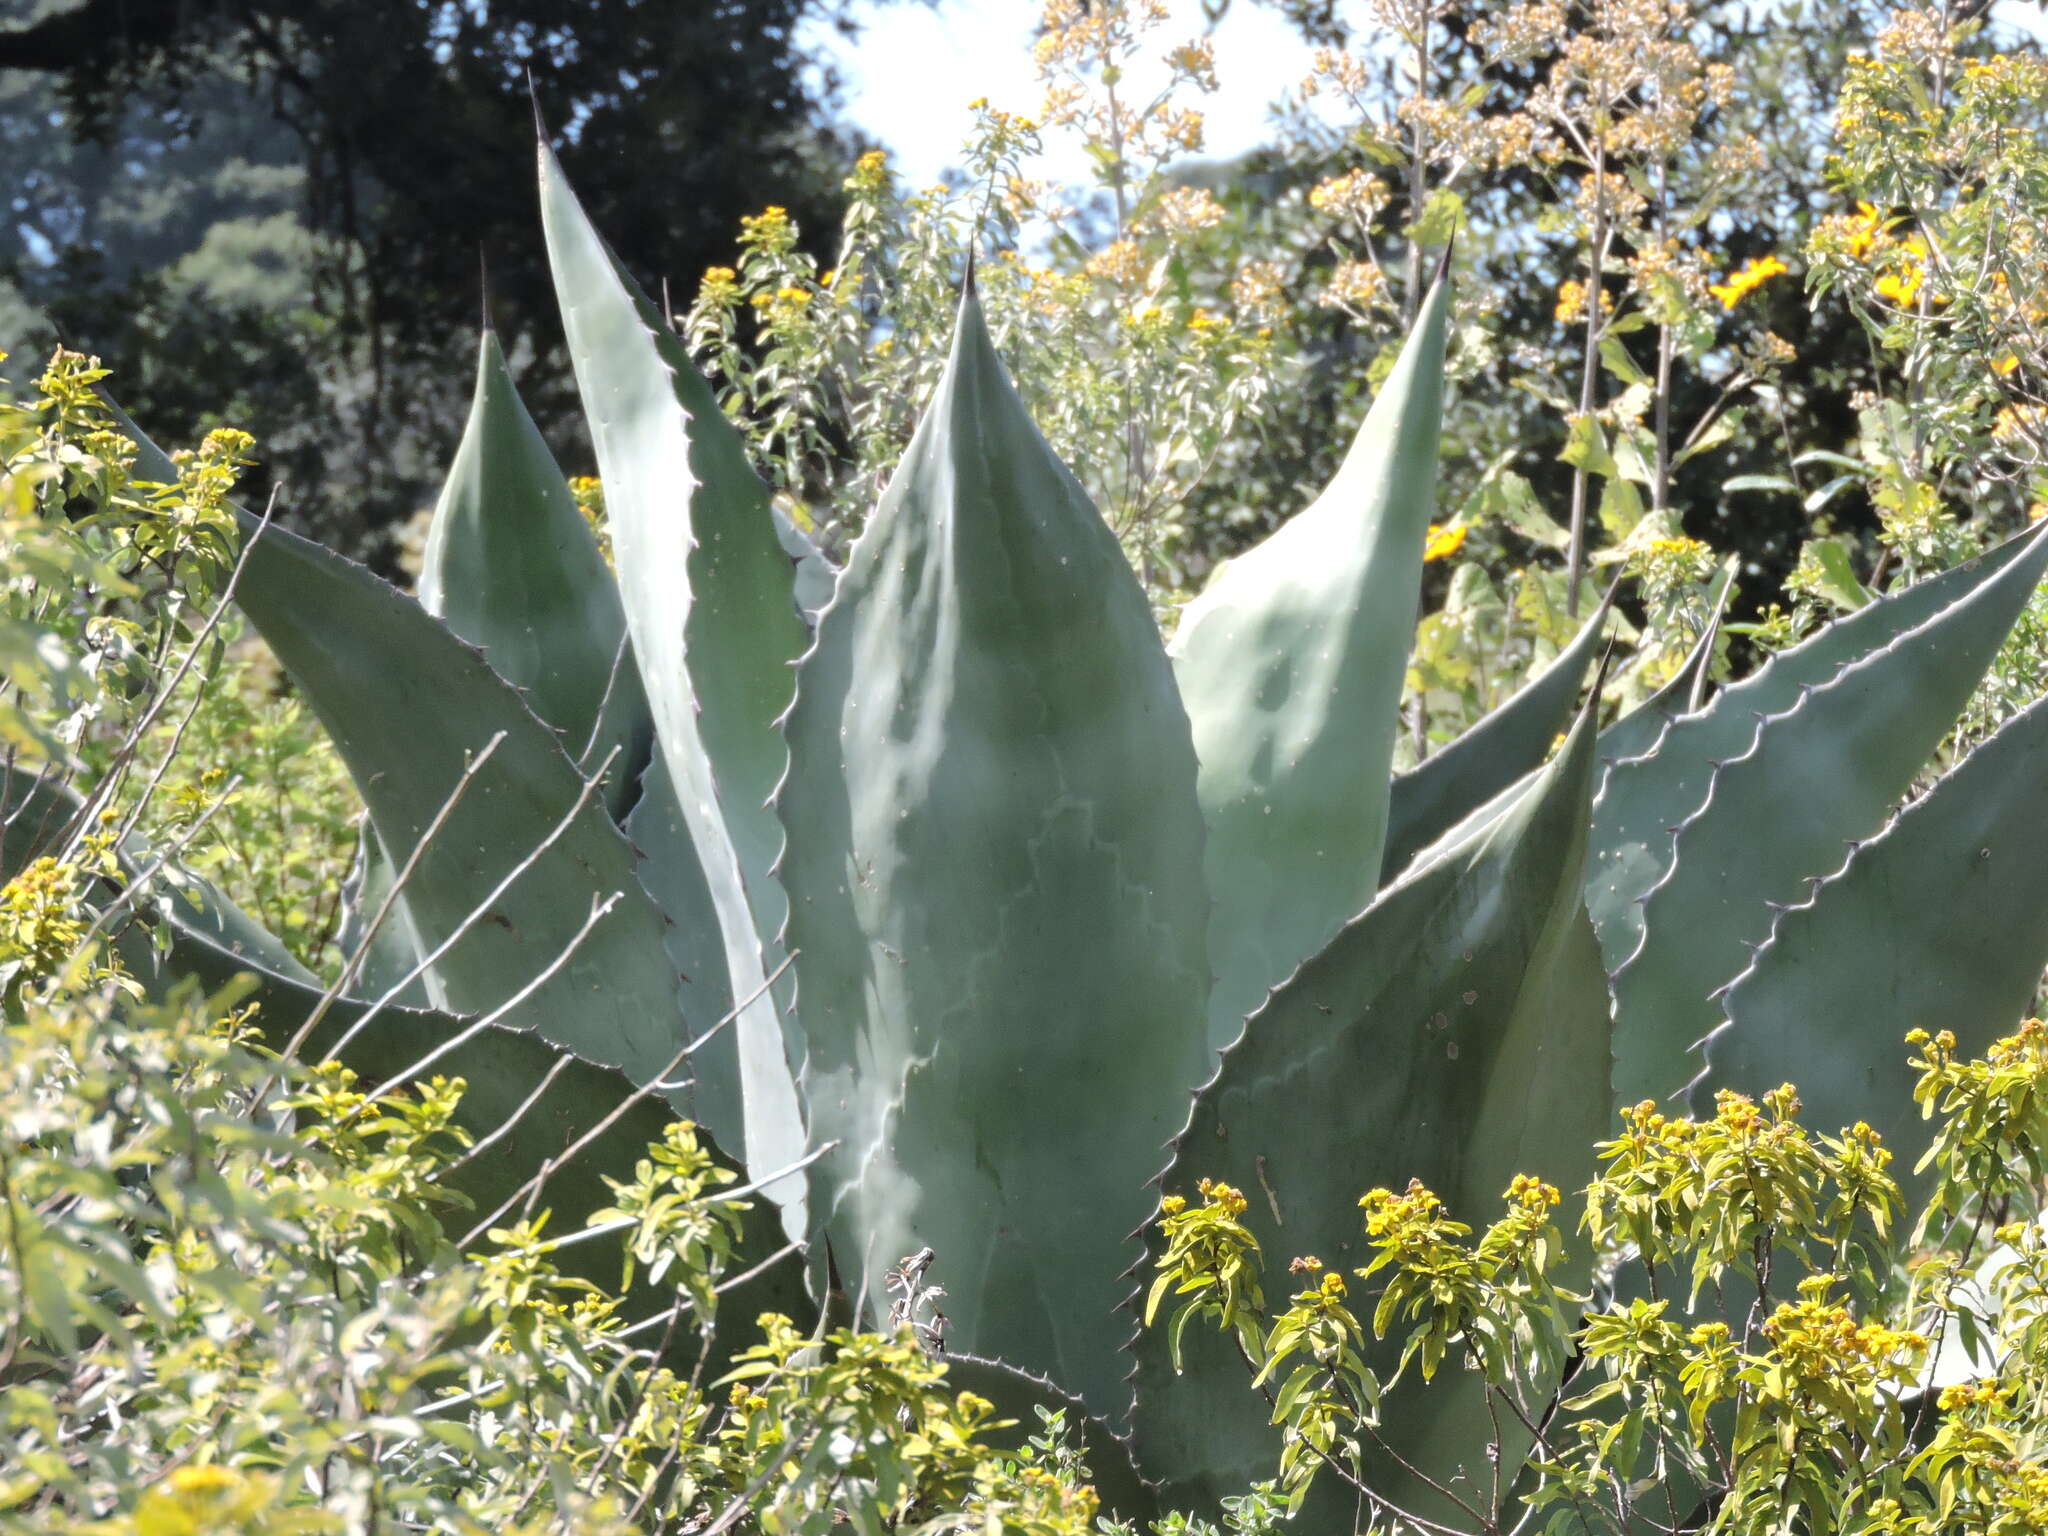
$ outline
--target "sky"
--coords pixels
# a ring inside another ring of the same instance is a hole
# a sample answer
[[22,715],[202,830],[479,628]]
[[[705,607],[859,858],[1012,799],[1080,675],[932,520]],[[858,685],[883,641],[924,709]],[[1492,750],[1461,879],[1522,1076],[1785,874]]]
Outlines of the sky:
[[[958,160],[958,150],[972,123],[968,102],[984,94],[996,108],[1036,116],[1041,93],[1030,54],[1039,7],[1035,0],[943,0],[935,7],[912,0],[861,0],[852,9],[863,30],[851,44],[822,25],[813,27],[808,44],[836,64],[844,79],[846,116],[889,149],[896,169],[914,186],[930,185]],[[1265,142],[1268,107],[1307,73],[1311,49],[1275,11],[1247,0],[1235,0],[1215,34],[1219,92],[1200,104],[1205,114],[1209,157],[1228,158]],[[1088,166],[1071,134],[1048,135],[1046,158],[1034,174],[1072,185],[1088,181]],[[1199,0],[1170,0],[1175,18],[1158,32],[1162,49],[1200,35],[1205,27]],[[1997,0],[1994,16],[2037,37],[2048,37],[2048,21],[2038,0]]]
[[[893,164],[912,186],[930,185],[958,161],[958,151],[972,124],[968,102],[983,95],[997,108],[1036,117],[1042,93],[1031,57],[1039,6],[1032,0],[945,0],[935,8],[910,0],[855,5],[862,34],[851,44],[821,25],[813,28],[808,43],[834,62],[844,78],[846,117],[891,150]],[[1307,73],[1311,49],[1275,11],[1238,0],[1215,31],[1219,92],[1200,103],[1205,119],[1208,155],[1224,159],[1265,142],[1268,105]],[[1051,134],[1040,175],[1072,184],[1087,180],[1087,163],[1070,135]],[[1203,34],[1205,24],[1199,0],[1171,0],[1173,20],[1159,29],[1160,51]]]

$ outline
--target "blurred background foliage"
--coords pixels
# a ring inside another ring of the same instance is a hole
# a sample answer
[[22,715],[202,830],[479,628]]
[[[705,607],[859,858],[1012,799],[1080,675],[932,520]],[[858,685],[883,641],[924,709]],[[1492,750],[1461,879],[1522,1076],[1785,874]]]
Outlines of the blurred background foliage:
[[482,263],[500,332],[531,378],[529,397],[545,426],[563,420],[569,390],[533,213],[529,76],[559,136],[579,147],[580,177],[626,258],[644,272],[694,272],[721,256],[737,217],[772,197],[821,227],[837,214],[836,184],[853,151],[832,126],[833,81],[797,53],[794,29],[813,14],[828,20],[837,0],[715,0],[657,7],[628,0],[524,0],[487,4],[411,0],[5,0],[0,5],[0,143],[9,213],[0,235],[0,346],[45,355],[56,337],[120,364],[123,396],[142,417],[181,440],[223,420],[250,426],[264,446],[252,489],[288,483],[285,516],[361,553],[388,550],[387,531],[431,499],[462,418],[444,384],[468,372]]
[[[0,248],[0,339],[31,356],[58,336],[112,364],[137,415],[174,440],[233,422],[260,443],[247,493],[285,485],[279,515],[395,573],[409,565],[456,432],[480,285],[538,420],[572,473],[589,468],[540,269],[526,146],[533,95],[629,267],[667,288],[670,307],[793,517],[840,554],[902,447],[934,376],[970,247],[1005,354],[1047,436],[1087,482],[1167,616],[1225,559],[1299,508],[1327,481],[1452,233],[1458,313],[1437,538],[1412,672],[1407,756],[1430,752],[1555,655],[1598,590],[1626,573],[1617,703],[1655,686],[1726,599],[1725,646],[1763,649],[2018,528],[2040,500],[2032,230],[2048,207],[2034,3],[1958,0],[1916,10],[1863,0],[1577,0],[1503,6],[1443,0],[1203,0],[1210,21],[1233,5],[1277,9],[1317,50],[1307,77],[1285,85],[1264,147],[1219,160],[1205,141],[1203,105],[1228,70],[1191,9],[1157,0],[1051,0],[1037,8],[1041,101],[1028,114],[975,103],[973,129],[944,185],[911,186],[848,124],[819,32],[877,14],[848,0],[734,0],[656,8],[626,0],[336,4],[329,0],[11,0],[0,26],[0,127],[15,185]],[[2036,691],[2036,617],[1986,692],[2009,703]],[[1056,142],[1085,151],[1086,184],[1048,180],[1040,152]]]

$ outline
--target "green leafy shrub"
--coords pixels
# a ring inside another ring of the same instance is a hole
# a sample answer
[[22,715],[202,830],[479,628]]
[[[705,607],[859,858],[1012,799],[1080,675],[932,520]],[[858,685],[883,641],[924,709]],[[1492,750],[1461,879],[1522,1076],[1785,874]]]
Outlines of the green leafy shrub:
[[[1032,421],[996,352],[994,263],[964,283],[944,358],[945,263],[923,265],[927,346],[899,373],[854,298],[817,356],[866,347],[862,476],[894,468],[871,514],[856,482],[834,482],[827,545],[861,523],[841,570],[805,535],[797,488],[822,475],[798,336],[855,276],[807,279],[782,222],[756,222],[732,290],[685,325],[701,348],[736,350],[738,294],[789,346],[750,397],[731,362],[723,400],[587,219],[543,145],[543,223],[603,482],[569,486],[485,336],[469,428],[429,530],[417,602],[322,548],[225,505],[242,441],[223,435],[182,467],[107,418],[65,361],[16,436],[21,538],[137,552],[178,593],[137,610],[184,613],[133,672],[146,705],[97,760],[44,731],[32,781],[7,790],[13,999],[69,969],[149,997],[250,972],[281,1059],[354,1071],[370,1104],[436,1073],[465,1081],[445,1123],[483,1153],[449,1160],[446,1186],[482,1212],[454,1250],[504,1231],[590,1285],[582,1240],[539,1237],[538,1208],[638,1231],[620,1299],[674,1282],[701,1316],[725,1252],[754,1312],[817,1319],[840,1354],[813,1355],[786,1329],[739,1364],[768,1372],[728,1414],[810,1522],[846,1513],[822,1466],[879,1489],[879,1521],[969,1500],[979,1453],[952,1454],[1013,1401],[1062,1405],[1105,1481],[1139,1463],[1173,1501],[1256,1528],[1312,1487],[1311,1520],[1339,1517],[1323,1456],[1412,1524],[1499,1526],[1530,1483],[1631,1497],[1649,1419],[1577,1462],[1549,1437],[1595,1350],[1627,1354],[1593,1324],[1655,1333],[1634,1300],[1582,1320],[1623,1236],[1638,1247],[1646,1310],[1743,1270],[1742,1228],[1658,1233],[1664,1182],[1704,1176],[1674,1161],[1584,1229],[1552,1223],[1555,1189],[1603,1188],[1593,1146],[1619,1108],[1690,1093],[1700,1142],[1767,1134],[1838,1203],[1852,1159],[1925,1144],[1889,1041],[1937,1017],[1980,1049],[2026,1008],[2048,954],[2048,865],[2032,794],[2048,744],[2048,705],[2029,701],[1962,756],[1954,733],[1982,700],[2048,563],[2048,535],[1949,539],[1880,597],[1820,556],[1802,595],[1842,613],[1717,691],[1711,554],[1647,510],[1615,548],[1684,656],[1625,712],[1579,696],[1621,594],[1560,640],[1554,664],[1440,750],[1395,774],[1411,623],[1429,563],[1461,553],[1469,530],[1434,513],[1453,308],[1448,274],[1412,294],[1414,322],[1330,488],[1156,626],[1156,521],[1104,518]],[[231,812],[225,780],[179,780],[178,738],[148,735],[224,631],[213,603],[228,593],[317,714],[367,809],[327,988],[314,978],[345,795],[316,775],[293,846],[324,856],[237,887],[298,925],[287,945],[204,877],[205,819]],[[1749,1262],[1763,1328],[1781,1300],[1819,1328],[1914,1330],[1852,1311],[1818,1277],[1891,1262],[1879,1170],[1864,1168],[1829,1249],[1772,1238]],[[1160,1236],[1179,1267],[1240,1245],[1215,1282],[1227,1330],[1132,1330],[1156,1182],[1209,1192]],[[1245,373],[1183,368],[1198,341],[1091,334],[1123,275],[1063,310],[1078,369],[1181,367],[1202,421]],[[949,1399],[929,1493],[910,1500],[858,1452],[938,1384],[919,1339],[997,1410]],[[745,1167],[748,1219],[690,1218],[691,1257],[649,1226],[691,1207],[662,1182],[715,1141]],[[1576,480],[1625,511],[1630,421],[1575,412]],[[1274,1319],[1242,1255],[1282,1240],[1332,1270]],[[886,1318],[894,1379],[868,1418],[828,1362],[866,1351]],[[1244,1387],[1244,1355],[1300,1415],[1272,1495],[1269,1412]],[[791,1404],[826,1398],[858,1410],[817,1442],[775,1438]],[[725,407],[764,404],[778,483],[764,483]],[[1826,1144],[1795,1136],[1784,1080],[1803,1084],[1816,1123],[1874,1127]],[[1119,498],[1182,455],[1086,465]],[[1856,1389],[1899,1389],[1918,1359],[1894,1338]],[[1345,1266],[1386,1278],[1369,1328],[1347,1310]],[[1107,409],[1058,429],[1102,450],[1136,418]],[[1457,1220],[1507,1187],[1516,1209],[1474,1246]],[[1490,634],[1473,582],[1454,575],[1448,621]],[[1850,1434],[1890,1434],[1880,1403],[1840,1398]],[[1586,378],[1605,355],[1595,256]],[[1729,310],[1771,276],[1761,265],[1717,286]],[[1740,1345],[1768,1376],[1781,1341],[1744,1329]],[[988,143],[1015,147],[1035,129],[990,115]],[[1109,1504],[1135,1520],[1151,1500],[1130,1478]],[[1718,1511],[1759,1507],[1727,1469]],[[1504,1290],[1521,1310],[1493,1329],[1480,1304]],[[704,1345],[706,1374],[734,1364],[731,1336]],[[1362,1234],[1347,1200],[1382,1176]],[[1661,425],[1649,433],[1661,474],[1680,458]],[[1081,1512],[1056,1474],[1047,1519]],[[1661,310],[1665,362],[1690,324]]]
[[[787,1532],[907,1528],[940,1517],[956,1527],[1061,1536],[1092,1531],[1095,1502],[1060,1421],[1025,1446],[985,1398],[953,1388],[907,1324],[893,1334],[807,1334],[773,1314],[729,1373],[704,1369],[746,1203],[685,1122],[674,1122],[586,1229],[547,1236],[545,1208],[458,1245],[468,1213],[448,1174],[482,1150],[457,1123],[463,1082],[437,1077],[372,1098],[339,1063],[305,1068],[264,1046],[256,1011],[183,992],[162,1005],[139,1002],[118,988],[41,989],[11,1010],[0,1055],[0,1287],[10,1299],[0,1323],[0,1527],[152,1536],[405,1529],[632,1530],[730,1524]],[[631,1314],[626,1292],[562,1272],[555,1254],[589,1239],[658,1284],[665,1300],[646,1318]]]
[[[1163,648],[1125,554],[1020,409],[970,288],[935,396],[844,570],[833,576],[785,520],[679,341],[605,248],[543,150],[542,208],[604,481],[608,563],[486,337],[468,442],[436,513],[423,608],[311,543],[252,522],[234,598],[305,692],[365,799],[373,832],[348,915],[352,957],[336,997],[295,981],[202,912],[176,911],[166,974],[269,968],[264,1004],[301,1045],[384,1083],[442,1070],[490,1087],[462,1110],[469,1133],[547,1145],[537,1099],[600,1135],[620,1094],[658,1114],[656,1095],[739,1153],[782,1231],[747,1250],[749,1269],[808,1244],[815,1305],[881,1308],[906,1253],[931,1249],[954,1348],[1021,1392],[1040,1375],[1075,1393],[1181,1501],[1211,1502],[1260,1476],[1260,1415],[1246,1412],[1231,1358],[1194,1340],[1173,1360],[1139,1337],[1134,1399],[1118,1355],[1158,1141],[1172,1136],[1170,1180],[1203,1161],[1258,1204],[1244,1217],[1333,1255],[1356,1237],[1328,1227],[1331,1182],[1386,1167],[1469,1205],[1530,1166],[1573,1188],[1614,1106],[1685,1089],[1802,1079],[1819,1111],[1912,1144],[1881,1075],[1844,1069],[1935,997],[1973,1041],[1988,1040],[2030,996],[2048,941],[2035,859],[2000,859],[1986,880],[1955,851],[2038,838],[2021,789],[2048,715],[2030,708],[1894,822],[1894,806],[1942,743],[2038,582],[2048,543],[2031,535],[1853,613],[1741,683],[1701,698],[1710,637],[1669,687],[1609,727],[1576,701],[1605,610],[1553,670],[1415,773],[1391,779],[1407,622],[1428,549],[1449,300],[1440,281],[1331,490],[1209,585]],[[1422,1391],[1368,1340],[1359,1360],[1390,1382],[1378,1487],[1405,1509],[1462,1477],[1493,1447],[1509,1487],[1534,1440],[1490,1434],[1483,1374],[1459,1372]],[[1565,1358],[1553,1350],[1517,1362],[1531,1402],[1555,1395]],[[1954,943],[1992,910],[2023,914],[1995,954]],[[1590,1275],[1592,1249],[1570,1242],[1557,1262]],[[1809,1004],[1865,987],[1868,1008]],[[831,583],[815,621],[801,579]],[[1832,874],[1844,838],[1870,842]]]
[[[1906,1206],[1881,1137],[1861,1121],[1831,1137],[1808,1130],[1790,1084],[1755,1099],[1724,1089],[1708,1119],[1664,1115],[1649,1101],[1627,1110],[1579,1204],[1578,1229],[1628,1268],[1603,1294],[1573,1292],[1556,1188],[1523,1173],[1503,1193],[1506,1213],[1477,1235],[1420,1182],[1363,1196],[1363,1264],[1346,1274],[1308,1253],[1288,1263],[1296,1290],[1283,1310],[1264,1299],[1265,1250],[1243,1222],[1248,1196],[1204,1178],[1192,1197],[1168,1194],[1146,1317],[1176,1340],[1193,1325],[1229,1334],[1277,1430],[1279,1484],[1297,1508],[1318,1477],[1347,1483],[1372,1517],[1429,1528],[1374,1486],[1367,1447],[1384,1449],[1382,1395],[1405,1374],[1473,1373],[1485,1381],[1497,1425],[1523,1427],[1537,1444],[1524,1478],[1464,1479],[1435,1487],[1469,1530],[1515,1529],[1524,1506],[1556,1531],[1660,1529],[1731,1533],[1806,1529],[1876,1533],[2033,1530],[2048,1511],[2040,1462],[2048,1395],[2048,1249],[2038,1220],[2009,1219],[2036,1199],[2048,1080],[2048,1027],[2032,1019],[1977,1060],[1958,1057],[1953,1036],[1914,1031],[1915,1098],[1937,1125],[1923,1162],[1934,1181],[1912,1224],[1914,1263],[1895,1264],[1892,1244]],[[1560,1401],[1524,1393],[1532,1359],[1577,1363]],[[1399,1348],[1385,1374],[1369,1363],[1380,1341]]]

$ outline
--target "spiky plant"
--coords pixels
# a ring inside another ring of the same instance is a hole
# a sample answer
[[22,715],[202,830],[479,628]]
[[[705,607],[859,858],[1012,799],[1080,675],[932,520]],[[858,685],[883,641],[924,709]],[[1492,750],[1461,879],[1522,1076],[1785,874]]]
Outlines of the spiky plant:
[[[553,1177],[549,1202],[577,1211],[571,1175],[650,1137],[613,1107],[702,1121],[771,1197],[787,1245],[808,1244],[810,1285],[880,1311],[902,1256],[929,1247],[955,1352],[994,1384],[1043,1378],[1078,1396],[1180,1500],[1225,1494],[1268,1472],[1266,1416],[1223,1337],[1187,1339],[1183,1374],[1129,1313],[1160,1180],[1230,1179],[1262,1241],[1339,1260],[1357,1247],[1355,1192],[1417,1176],[1461,1210],[1487,1209],[1518,1170],[1581,1183],[1616,1105],[1709,1085],[1802,1084],[1817,1124],[1867,1119],[1910,1148],[1898,1036],[1934,1019],[1976,1047],[2021,1011],[2048,955],[2048,819],[2038,812],[2048,708],[2037,704],[1899,813],[2048,563],[2041,531],[1855,613],[1706,698],[1710,634],[1666,688],[1605,730],[1579,696],[1605,613],[1519,695],[1411,774],[1389,772],[1438,455],[1447,298],[1441,278],[1330,489],[1211,583],[1164,647],[1118,546],[1013,393],[970,284],[943,379],[814,627],[792,587],[822,579],[665,320],[605,247],[543,145],[540,190],[551,261],[604,488],[618,576],[608,570],[487,335],[471,422],[439,506],[419,602],[325,549],[272,527],[250,545],[235,596],[326,724],[369,808],[351,924],[356,960],[326,997],[216,899],[174,901],[172,971],[255,971],[272,1025],[380,1080],[431,1065],[470,1079],[464,1112],[498,1152],[466,1170],[486,1211]],[[1381,1405],[1387,1489],[1428,1512],[1431,1482],[1474,1478],[1495,1435],[1482,1383],[1444,1379]],[[1555,1362],[1532,1364],[1531,1393],[1555,1389]]]

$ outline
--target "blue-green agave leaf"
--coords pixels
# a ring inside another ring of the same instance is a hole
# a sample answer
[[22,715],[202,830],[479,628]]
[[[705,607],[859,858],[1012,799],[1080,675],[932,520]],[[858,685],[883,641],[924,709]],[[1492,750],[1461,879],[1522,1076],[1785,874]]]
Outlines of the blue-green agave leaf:
[[1723,1017],[1714,996],[1770,933],[1774,908],[1809,896],[1811,883],[1839,867],[1846,844],[1875,833],[1943,739],[1979,682],[2048,564],[2048,530],[2026,534],[2020,553],[1921,624],[1797,695],[1781,713],[1753,715],[1740,750],[1714,765],[1702,802],[1668,836],[1664,875],[1649,892],[1642,911],[1643,942],[1612,977],[1616,1008],[1616,1088],[1620,1103],[1671,1096],[1698,1075],[1697,1044]]
[[[671,1060],[686,1030],[678,977],[662,950],[664,919],[637,881],[632,851],[593,796],[558,839],[536,854],[577,800],[582,781],[557,738],[483,658],[410,599],[333,552],[274,526],[264,530],[249,553],[236,597],[325,725],[365,801],[378,836],[398,863],[409,857],[475,755],[495,736],[503,736],[423,855],[403,893],[422,944],[438,945],[463,926],[478,902],[525,861],[531,864],[435,966],[436,984],[449,1007],[465,1012],[488,1011],[525,986],[570,946],[597,901],[618,897],[558,972],[518,1008],[512,1022],[644,1082]],[[730,1128],[729,1105],[699,1107],[714,1133]],[[697,1030],[719,1017],[689,1008]]]
[[1910,1029],[1953,1030],[1964,1054],[1978,1054],[2027,1012],[2048,959],[2048,700],[2011,719],[1872,839],[1854,847],[1844,867],[1813,887],[1811,897],[1780,914],[1767,941],[1724,995],[1724,1020],[1707,1040],[1700,1100],[1725,1087],[1755,1094],[1788,1080],[1798,1086],[1809,1125],[1828,1133],[1862,1120],[1879,1130],[1898,1154],[1894,1172],[1909,1178],[1929,1133],[1910,1097],[1914,1076],[1902,1038]]
[[[665,938],[669,958],[710,1018],[723,1018],[734,1004],[726,964],[724,944],[708,884],[662,754],[657,751],[648,766],[625,828],[628,838],[640,856],[639,871],[642,884],[669,920]],[[717,1050],[698,1053],[698,1095],[709,1103],[742,1103],[739,1052],[729,1044]]]
[[[665,1069],[683,1042],[712,1028],[722,1016],[713,997],[700,1003],[665,956],[666,920],[636,878],[636,855],[593,796],[549,847],[536,854],[574,806],[584,783],[558,737],[473,647],[371,572],[309,540],[237,513],[249,548],[235,596],[327,729],[361,794],[390,869],[403,866],[479,751],[503,736],[419,861],[402,895],[418,946],[431,950],[462,926],[480,900],[524,862],[530,865],[434,967],[430,991],[439,1005],[463,1013],[488,1012],[527,984],[567,950],[597,902],[618,898],[561,967],[506,1021],[643,1083]],[[739,1144],[742,1106],[684,1082],[669,1097],[726,1145]],[[735,1042],[726,1030],[697,1054],[708,1085],[736,1077],[716,1062]],[[170,461],[122,417],[142,456],[143,472],[161,475]]]
[[1531,681],[1449,744],[1392,781],[1380,882],[1390,882],[1420,852],[1469,814],[1540,766],[1574,716],[1585,673],[1600,645],[1613,594],[1612,590],[1571,642]]
[[1378,883],[1389,815],[1389,780],[1401,692],[1415,625],[1425,537],[1434,503],[1449,287],[1440,277],[1336,477],[1322,496],[1255,548],[1231,562],[1185,610],[1170,648],[1201,764],[1200,795],[1209,835],[1206,872],[1216,907],[1211,925],[1211,1043],[1220,1045],[1235,1037],[1246,1014],[1371,900]]
[[530,708],[560,733],[566,751],[591,771],[610,759],[607,799],[616,817],[629,802],[651,746],[652,724],[637,669],[631,661],[618,588],[559,468],[519,396],[494,330],[483,332],[470,414],[430,523],[418,585],[419,602],[459,637],[481,648],[496,673],[525,691]]
[[[1633,710],[1599,732],[1596,743],[1596,784],[1602,783],[1618,763],[1628,761],[1652,749],[1673,720],[1697,705],[1717,636],[1718,614],[1674,675]],[[1470,811],[1413,854],[1402,873],[1410,873],[1465,842],[1518,803],[1540,772],[1534,768]]]
[[[1197,1179],[1218,1179],[1242,1191],[1267,1264],[1269,1303],[1278,1305],[1289,1259],[1311,1254],[1342,1274],[1368,1261],[1357,1201],[1368,1188],[1422,1180],[1457,1218],[1482,1227],[1500,1212],[1501,1195],[1517,1172],[1533,1173],[1568,1191],[1594,1174],[1593,1143],[1609,1122],[1608,1007],[1605,978],[1580,892],[1595,760],[1594,708],[1587,706],[1566,746],[1507,812],[1392,886],[1271,996],[1198,1096],[1163,1187],[1194,1200]],[[1167,1482],[1167,1502],[1213,1501],[1273,1473],[1279,1440],[1233,1341],[1203,1321],[1182,1333],[1184,1373],[1175,1376],[1162,1314],[1140,1338],[1135,1438],[1141,1466]],[[1485,1450],[1495,1431],[1479,1376],[1448,1368],[1427,1385],[1405,1383],[1385,1400],[1381,1433],[1416,1469],[1485,1503],[1491,1486]],[[1398,1503],[1432,1518],[1451,1519],[1458,1511],[1382,1456],[1372,1483]],[[1324,1474],[1325,1518],[1349,1504],[1346,1488]],[[1503,1487],[1524,1450],[1510,1419]],[[1537,1390],[1557,1381],[1561,1360],[1541,1364]],[[1388,1345],[1373,1363],[1389,1374],[1399,1349]]]
[[[1784,713],[1810,688],[1829,681],[1847,666],[1872,655],[1992,579],[2022,552],[2023,540],[2016,540],[1836,620],[1796,647],[1776,655],[1754,674],[1719,691],[1705,708],[1677,719],[1638,755],[1618,758],[1604,779],[1596,799],[1586,900],[1610,971],[1619,968],[1642,945],[1642,903],[1669,869],[1673,830],[1704,804],[1717,763],[1737,756],[1753,743],[1758,716]],[[1626,1070],[1616,1080],[1635,1088],[1646,1082],[1642,1073]]]
[[1037,433],[996,357],[976,297],[967,293],[938,391],[824,610],[787,724],[792,768],[776,804],[788,833],[789,930],[809,1051],[802,1081],[813,1134],[837,1149],[817,1165],[817,1199],[846,1288],[880,1304],[889,1267],[928,1245],[959,1347],[1051,1377],[1117,1424],[1129,1399],[1116,1362],[1130,1325],[1116,1316],[1163,1145],[1183,1117],[1183,1096],[1203,1074],[1207,904],[1201,877],[1202,829],[1189,731],[1147,605],[1116,542],[1076,481]]
[[830,600],[836,580],[836,571],[806,531],[797,525],[779,505],[774,510],[775,525],[781,546],[793,565],[792,593],[797,610],[807,627],[814,628],[818,615]]
[[[780,543],[767,490],[750,465],[744,443],[656,307],[614,257],[588,219],[544,139],[539,146],[541,200],[548,250],[572,360],[605,487],[607,512],[626,615],[669,778],[705,878],[721,938],[729,993],[743,1006],[735,1026],[744,1104],[746,1162],[756,1174],[796,1162],[806,1142],[775,997],[767,986],[787,903],[772,871],[782,837],[768,802],[788,763],[777,725],[793,693],[793,664],[807,637],[792,594],[793,562]],[[795,1236],[803,1229],[803,1180],[790,1178],[772,1188]]]
[[[349,991],[374,999],[390,994],[395,1002],[411,1007],[445,1006],[445,997],[436,998],[436,978],[431,967],[421,970],[430,948],[422,942],[402,892],[391,895],[397,870],[366,817],[358,832],[356,854],[343,887],[337,946],[345,964],[354,966]],[[371,929],[380,911],[384,912],[383,921]]]

